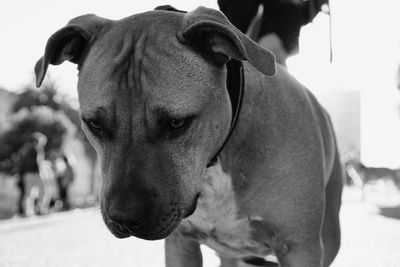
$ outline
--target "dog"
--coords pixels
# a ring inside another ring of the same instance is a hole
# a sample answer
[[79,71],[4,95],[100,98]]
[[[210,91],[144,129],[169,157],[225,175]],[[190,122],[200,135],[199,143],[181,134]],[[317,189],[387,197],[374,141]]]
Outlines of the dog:
[[350,183],[350,180],[354,185],[360,189],[362,193],[362,199],[365,199],[365,185],[371,183],[379,181],[383,181],[388,189],[390,184],[395,185],[400,190],[400,169],[392,169],[384,167],[368,167],[363,164],[358,158],[351,158],[344,163],[346,174]]
[[51,36],[47,42],[44,55],[35,66],[37,86],[41,85],[49,64],[58,65],[67,60],[79,66],[78,92],[83,129],[99,157],[102,175],[100,194],[100,207],[105,224],[117,238],[135,237],[150,240],[165,239],[166,266],[202,266],[200,244],[206,244],[218,253],[223,267],[250,264],[256,266],[269,266],[268,260],[272,255],[280,266],[312,267],[329,266],[337,254],[340,244],[339,214],[343,181],[343,172],[330,119],[313,95],[283,68],[275,63],[274,56],[254,42],[232,25],[222,13],[216,10],[200,7],[188,13],[161,6],[155,10],[114,21],[91,14],[75,18]]

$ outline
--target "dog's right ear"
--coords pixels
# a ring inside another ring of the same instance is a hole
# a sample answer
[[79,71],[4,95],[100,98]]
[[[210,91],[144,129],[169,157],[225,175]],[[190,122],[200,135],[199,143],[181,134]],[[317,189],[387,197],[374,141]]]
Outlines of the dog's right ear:
[[231,58],[238,60],[246,60],[260,72],[268,76],[273,76],[276,71],[276,66],[275,59],[271,52],[266,50],[252,40],[229,22],[229,20],[219,11],[203,7],[200,7],[184,15],[182,29],[178,37],[183,43],[188,43],[192,46],[212,54],[214,60],[220,63],[225,63]]
[[39,59],[35,66],[36,86],[40,87],[44,79],[49,64],[58,65],[67,60],[80,66],[83,62],[86,53],[91,43],[102,28],[111,21],[92,14],[88,14],[74,18],[67,25],[56,32],[48,39],[43,57]]

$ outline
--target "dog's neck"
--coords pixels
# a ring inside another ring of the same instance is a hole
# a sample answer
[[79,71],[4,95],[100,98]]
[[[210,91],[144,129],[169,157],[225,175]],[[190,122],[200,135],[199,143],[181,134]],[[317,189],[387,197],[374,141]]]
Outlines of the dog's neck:
[[[287,119],[279,106],[285,106],[285,98],[280,96],[288,93],[279,91],[276,79],[267,77],[258,71],[248,63],[244,62],[243,64],[246,81],[241,111],[237,120],[237,124],[224,148],[220,154],[221,168],[232,176],[233,190],[238,193],[239,201],[243,201],[242,197],[248,196],[251,197],[253,190],[257,190],[258,185],[250,180],[255,179],[253,175],[259,171],[252,166],[265,166],[265,156],[271,154],[273,149],[276,150],[279,145],[274,143],[277,138],[285,133],[285,124],[287,124]],[[265,128],[263,125],[269,125]]]

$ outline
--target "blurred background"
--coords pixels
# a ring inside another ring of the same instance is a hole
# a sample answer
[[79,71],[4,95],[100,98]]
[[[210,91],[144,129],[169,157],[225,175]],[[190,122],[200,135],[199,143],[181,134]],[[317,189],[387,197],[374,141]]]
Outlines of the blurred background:
[[[67,62],[57,67],[51,66],[45,84],[38,90],[34,85],[33,66],[43,54],[47,38],[74,17],[88,13],[115,19],[150,10],[159,5],[170,4],[181,10],[191,10],[201,5],[219,9],[217,0],[171,0],[167,2],[149,0],[140,2],[116,0],[56,1],[46,0],[28,1],[2,0],[0,7],[0,259],[0,266],[108,266],[112,264],[120,266],[163,266],[163,250],[161,242],[148,242],[136,239],[120,240],[113,238],[102,224],[97,206],[99,182],[99,174],[95,153],[81,130],[76,88],[77,74],[76,66]],[[312,21],[301,28],[298,49],[286,59],[287,69],[313,92],[330,113],[335,127],[342,159],[347,173],[342,212],[343,246],[334,266],[400,266],[400,254],[397,248],[400,241],[400,128],[399,108],[400,68],[400,3],[396,0],[331,0],[329,8],[316,13]],[[218,260],[210,249],[203,248],[206,255],[205,266],[218,266]]]

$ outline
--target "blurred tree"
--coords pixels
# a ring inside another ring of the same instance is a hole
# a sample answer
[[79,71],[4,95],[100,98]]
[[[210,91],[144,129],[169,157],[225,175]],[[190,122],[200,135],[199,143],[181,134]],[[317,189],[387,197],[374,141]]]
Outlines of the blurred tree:
[[32,107],[41,106],[47,106],[54,110],[60,110],[64,112],[71,122],[75,125],[78,130],[76,132],[76,137],[83,142],[85,149],[85,153],[92,161],[96,162],[96,154],[80,127],[81,123],[80,115],[78,109],[72,106],[70,101],[58,93],[57,89],[56,84],[49,79],[46,79],[50,81],[42,85],[43,86],[39,89],[31,85],[26,87],[18,96],[18,98],[14,104],[12,108],[12,112],[17,112],[23,108],[31,109]]
[[55,83],[50,81],[42,86],[40,89],[36,89],[36,88],[32,86],[28,86],[19,94],[17,99],[12,108],[12,112],[17,112],[23,108],[29,108],[37,106],[47,106],[54,110],[61,110],[65,113],[72,123],[79,127],[81,122],[80,121],[79,111],[71,106],[68,100],[58,93]]
[[49,80],[38,89],[35,86],[31,85],[26,86],[22,92],[18,94],[17,99],[14,104],[11,111],[16,112],[24,108],[29,109],[39,106],[46,106],[54,110],[63,112],[75,126],[77,130],[75,133],[75,137],[79,139],[84,144],[85,153],[91,164],[90,168],[91,170],[90,178],[91,184],[91,193],[95,193],[97,191],[95,187],[96,181],[96,172],[97,156],[95,151],[90,144],[80,126],[81,122],[80,115],[78,109],[71,105],[71,101],[64,97],[58,92],[56,84],[49,79],[46,80]]
[[52,152],[58,152],[62,147],[67,136],[75,134],[76,128],[62,111],[56,111],[48,107],[42,106],[37,106],[30,109],[23,109],[11,116],[10,127],[1,135],[0,142],[1,147],[0,154],[0,171],[11,173],[17,173],[22,174],[30,171],[35,172],[37,169],[35,145],[36,139],[34,134],[38,132],[41,133],[47,137],[47,142],[45,148],[45,154],[48,155]]

